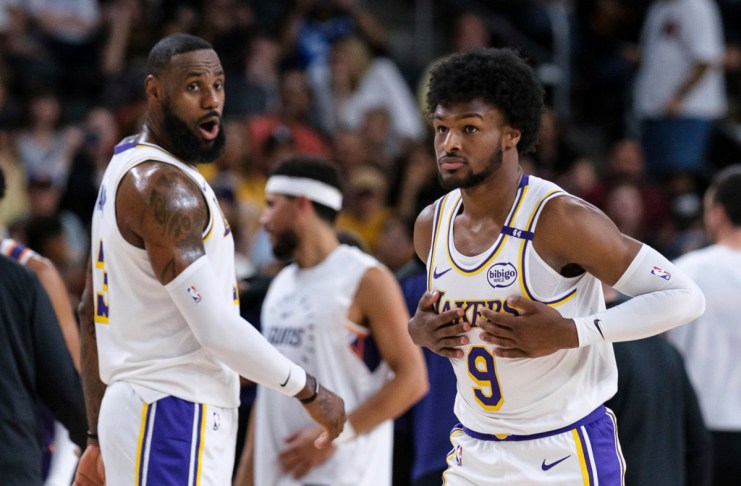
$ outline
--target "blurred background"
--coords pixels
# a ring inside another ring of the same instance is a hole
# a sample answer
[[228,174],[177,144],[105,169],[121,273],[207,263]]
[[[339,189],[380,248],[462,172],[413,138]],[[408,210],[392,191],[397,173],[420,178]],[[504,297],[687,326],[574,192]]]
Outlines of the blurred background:
[[[345,204],[337,223],[344,237],[367,250],[400,275],[417,264],[412,245],[412,223],[421,209],[441,195],[429,123],[425,116],[425,91],[429,68],[444,55],[479,47],[514,47],[528,60],[546,89],[547,103],[536,151],[520,159],[526,172],[551,180],[602,209],[624,233],[647,242],[670,259],[709,244],[702,220],[702,196],[712,176],[725,166],[741,161],[741,0],[31,0],[0,0],[0,162],[6,189],[0,208],[0,238],[12,238],[50,259],[64,278],[73,307],[82,293],[91,217],[101,176],[119,140],[140,130],[145,106],[143,86],[148,51],[161,37],[177,31],[200,35],[214,46],[226,71],[225,152],[217,162],[200,168],[216,191],[236,238],[243,315],[259,326],[259,308],[267,283],[280,267],[258,222],[267,175],[275,164],[296,154],[314,154],[335,161],[344,176]],[[409,439],[400,421],[399,444]],[[245,388],[244,403],[249,406],[251,390]]]

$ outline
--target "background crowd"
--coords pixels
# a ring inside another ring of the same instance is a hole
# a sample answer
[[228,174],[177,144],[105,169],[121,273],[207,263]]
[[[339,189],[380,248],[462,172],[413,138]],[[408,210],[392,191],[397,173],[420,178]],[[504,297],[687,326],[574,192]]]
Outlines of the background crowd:
[[[427,71],[439,56],[476,47],[515,47],[529,59],[547,90],[548,110],[544,115],[536,152],[524,160],[525,172],[554,181],[605,211],[625,234],[649,243],[671,260],[709,243],[702,222],[702,196],[713,175],[728,164],[741,162],[741,2],[730,0],[525,0],[521,1],[337,0],[0,0],[0,167],[5,175],[6,195],[0,206],[0,237],[10,237],[51,260],[64,279],[73,307],[83,290],[91,218],[100,179],[118,140],[139,130],[145,108],[143,86],[147,53],[157,40],[172,32],[190,32],[211,42],[226,70],[225,153],[216,163],[200,168],[216,191],[235,236],[243,315],[259,325],[259,305],[267,283],[280,267],[259,224],[267,174],[279,162],[297,154],[319,155],[336,163],[345,179],[345,204],[336,225],[348,237],[396,272],[414,306],[419,296],[419,266],[412,247],[411,228],[418,211],[445,192],[438,184],[429,123],[422,117]],[[427,438],[415,425],[435,417],[427,398],[397,425],[397,480],[400,485],[427,474],[409,451]],[[659,100],[661,78],[687,63],[694,77],[673,99]],[[451,382],[447,362],[438,367],[428,355],[432,396],[452,398],[453,393],[434,384]],[[660,45],[662,35],[687,41],[694,60],[685,60]],[[244,388],[245,409],[251,402],[251,389]]]

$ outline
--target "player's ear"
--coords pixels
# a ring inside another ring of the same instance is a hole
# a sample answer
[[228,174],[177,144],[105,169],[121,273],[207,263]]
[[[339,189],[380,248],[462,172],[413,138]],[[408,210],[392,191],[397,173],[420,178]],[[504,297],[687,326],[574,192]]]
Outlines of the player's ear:
[[504,129],[503,144],[503,149],[512,149],[516,147],[520,140],[521,136],[521,130],[508,126]]
[[305,211],[313,208],[311,200],[304,196],[297,196],[295,199],[298,209],[302,211]]
[[159,79],[151,74],[146,77],[145,82],[145,92],[147,99],[151,98],[161,102],[163,96],[161,83]]

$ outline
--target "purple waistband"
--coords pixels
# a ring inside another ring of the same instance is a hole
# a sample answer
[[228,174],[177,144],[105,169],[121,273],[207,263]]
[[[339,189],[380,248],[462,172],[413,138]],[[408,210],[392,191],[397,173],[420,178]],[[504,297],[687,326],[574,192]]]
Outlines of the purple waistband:
[[606,414],[606,408],[602,405],[586,416],[573,424],[555,430],[529,435],[522,435],[510,434],[503,438],[495,436],[497,435],[480,433],[467,428],[459,423],[453,428],[461,429],[468,435],[479,440],[492,441],[519,441],[532,440],[557,435],[585,425],[598,419]]

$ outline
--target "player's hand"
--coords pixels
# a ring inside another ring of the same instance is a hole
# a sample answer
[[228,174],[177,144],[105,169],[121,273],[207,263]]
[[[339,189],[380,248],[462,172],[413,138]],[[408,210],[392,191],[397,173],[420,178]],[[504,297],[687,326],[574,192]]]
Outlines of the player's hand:
[[497,357],[510,358],[531,358],[549,355],[561,349],[578,347],[578,337],[573,320],[562,317],[558,311],[542,303],[519,297],[510,297],[507,302],[509,306],[517,309],[521,313],[517,316],[495,311],[485,308],[481,310],[481,315],[486,319],[479,319],[477,323],[482,331],[480,335],[481,339],[496,346],[494,353]]
[[284,472],[291,475],[294,479],[298,480],[304,477],[313,468],[327,461],[333,454],[336,448],[331,445],[322,449],[318,449],[315,445],[316,441],[322,433],[321,429],[312,427],[302,429],[290,435],[286,440],[286,445],[279,455],[279,462]]
[[458,320],[463,316],[463,310],[459,308],[454,308],[439,314],[435,312],[434,304],[440,297],[439,292],[435,291],[425,293],[420,300],[416,312],[409,322],[408,331],[414,343],[428,348],[435,353],[448,358],[463,358],[463,351],[457,347],[468,344],[468,336],[462,335],[471,329],[470,323]]
[[80,458],[77,469],[74,482],[74,486],[105,486],[105,472],[101,452],[98,444],[89,441],[85,450]]
[[303,406],[315,422],[321,426],[322,430],[321,434],[315,439],[314,446],[318,449],[322,449],[331,445],[332,441],[342,432],[346,418],[344,407],[344,401],[337,395],[320,384],[317,399]]

